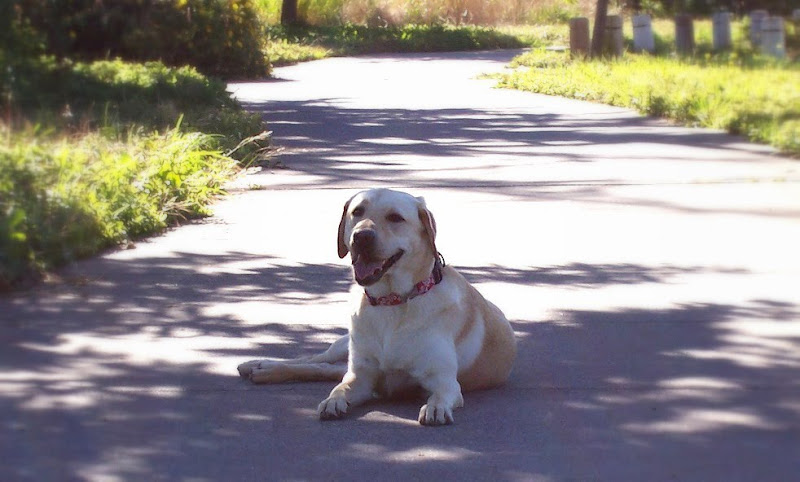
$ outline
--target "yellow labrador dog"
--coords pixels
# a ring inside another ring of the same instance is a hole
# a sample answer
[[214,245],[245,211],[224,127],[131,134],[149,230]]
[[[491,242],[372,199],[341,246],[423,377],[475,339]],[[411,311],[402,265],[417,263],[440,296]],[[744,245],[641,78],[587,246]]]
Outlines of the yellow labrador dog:
[[[293,380],[342,380],[318,407],[320,419],[340,418],[349,408],[379,396],[389,396],[421,388],[429,395],[419,414],[419,422],[427,426],[453,423],[453,410],[463,405],[462,391],[496,387],[507,380],[516,352],[513,329],[501,311],[485,299],[453,267],[445,267],[435,245],[436,224],[423,199],[389,189],[376,189],[358,193],[345,204],[338,232],[338,253],[341,259],[350,253],[355,281],[365,290],[353,314],[348,335],[337,341],[325,353],[309,358],[284,361],[250,361],[239,366],[239,373],[257,383],[272,383]],[[347,367],[335,364],[347,358]]]

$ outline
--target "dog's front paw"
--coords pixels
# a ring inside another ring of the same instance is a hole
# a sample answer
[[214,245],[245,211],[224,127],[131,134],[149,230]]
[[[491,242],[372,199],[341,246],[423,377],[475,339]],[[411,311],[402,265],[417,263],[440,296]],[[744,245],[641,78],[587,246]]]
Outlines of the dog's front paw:
[[435,426],[451,424],[454,422],[452,408],[444,404],[438,404],[429,402],[421,407],[418,420],[420,424],[430,426]]
[[318,409],[318,413],[321,420],[330,420],[340,418],[347,412],[348,406],[348,402],[344,396],[331,396],[319,404]]

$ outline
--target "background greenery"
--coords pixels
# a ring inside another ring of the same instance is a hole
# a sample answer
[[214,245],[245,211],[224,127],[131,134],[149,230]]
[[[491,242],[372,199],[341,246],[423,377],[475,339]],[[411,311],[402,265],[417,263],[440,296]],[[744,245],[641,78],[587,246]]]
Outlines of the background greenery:
[[365,25],[348,24],[344,25],[318,26],[299,25],[295,26],[272,26],[267,29],[269,57],[274,65],[278,65],[333,56],[394,52],[420,52],[453,51],[511,48],[519,48],[527,45],[516,36],[493,28],[470,25],[458,27],[444,24],[422,25],[414,24],[401,26],[369,27]]

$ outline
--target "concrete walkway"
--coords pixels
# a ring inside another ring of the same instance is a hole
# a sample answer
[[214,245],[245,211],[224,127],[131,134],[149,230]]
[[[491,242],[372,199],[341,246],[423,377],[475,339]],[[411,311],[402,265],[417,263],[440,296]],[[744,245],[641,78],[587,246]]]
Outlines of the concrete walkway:
[[[514,52],[333,58],[275,70],[278,80],[230,86],[246,107],[263,113],[284,151],[279,159],[287,168],[251,174],[237,181],[235,194],[217,204],[213,217],[72,267],[63,273],[63,281],[0,300],[0,480],[423,480],[796,481],[800,466],[800,163],[718,132],[677,127],[614,107],[491,88],[492,82],[473,78],[481,72],[502,70]],[[519,357],[507,387],[468,395],[452,426],[430,429],[416,424],[417,401],[366,405],[341,422],[318,422],[314,410],[333,385],[320,383],[254,386],[236,376],[237,363],[259,357],[291,357],[315,353],[346,331],[350,278],[347,263],[336,258],[335,235],[342,204],[354,191],[371,186],[395,186],[425,196],[438,222],[440,251],[509,316],[519,337]]]

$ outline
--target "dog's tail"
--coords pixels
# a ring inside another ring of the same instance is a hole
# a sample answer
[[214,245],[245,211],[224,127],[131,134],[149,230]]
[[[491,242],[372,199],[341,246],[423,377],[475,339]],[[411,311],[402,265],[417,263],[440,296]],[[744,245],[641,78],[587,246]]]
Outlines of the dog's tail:
[[325,352],[309,357],[286,360],[255,360],[243,363],[237,367],[241,377],[247,378],[254,383],[280,383],[294,381],[341,381],[347,369],[346,363],[348,356],[349,335],[344,335],[333,343]]

